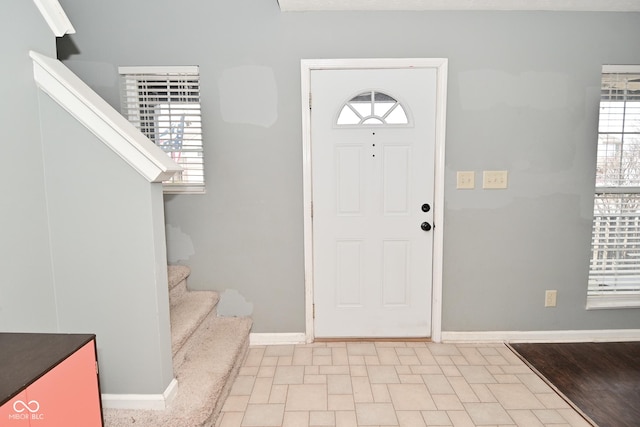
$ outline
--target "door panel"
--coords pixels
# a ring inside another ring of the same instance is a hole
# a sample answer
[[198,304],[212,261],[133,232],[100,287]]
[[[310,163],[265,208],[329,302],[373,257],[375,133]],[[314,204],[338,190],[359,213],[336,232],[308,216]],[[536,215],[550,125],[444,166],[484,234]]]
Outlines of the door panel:
[[407,306],[409,303],[408,297],[409,291],[409,278],[410,262],[408,256],[411,244],[407,241],[383,241],[383,306],[387,307],[396,306]]
[[338,241],[336,247],[336,284],[335,292],[337,296],[337,307],[355,307],[362,306],[362,296],[361,292],[362,278],[362,257],[363,243],[360,241]]
[[383,168],[383,210],[385,215],[409,215],[410,178],[411,173],[410,168],[411,147],[407,146],[390,146],[384,148],[383,159],[384,163]]
[[[425,203],[433,204],[436,88],[436,71],[428,68],[398,69],[311,70],[311,85],[313,104],[311,115],[311,158],[312,164],[315,337],[425,337],[430,335],[432,255],[433,233],[421,230],[420,224],[426,221],[432,224],[433,212],[423,212],[421,206]],[[366,120],[376,125],[338,125],[338,116],[345,118],[344,107],[349,100],[357,100],[353,104],[360,116],[391,111],[394,99],[401,103],[409,123],[393,118],[393,124],[380,124],[382,119],[373,117]],[[387,94],[383,103],[370,108],[366,103],[366,93]]]
[[362,202],[361,198],[363,182],[362,184],[361,158],[363,157],[361,146],[342,146],[336,148],[336,175],[337,215],[343,216],[346,215],[361,215]]

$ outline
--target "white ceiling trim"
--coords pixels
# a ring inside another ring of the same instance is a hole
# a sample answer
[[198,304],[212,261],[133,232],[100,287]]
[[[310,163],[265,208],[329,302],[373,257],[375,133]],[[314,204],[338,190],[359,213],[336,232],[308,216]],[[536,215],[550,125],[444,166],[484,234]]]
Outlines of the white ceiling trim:
[[502,10],[525,11],[595,11],[636,12],[640,11],[640,0],[278,0],[281,11],[387,11],[402,10],[406,11],[465,10]]

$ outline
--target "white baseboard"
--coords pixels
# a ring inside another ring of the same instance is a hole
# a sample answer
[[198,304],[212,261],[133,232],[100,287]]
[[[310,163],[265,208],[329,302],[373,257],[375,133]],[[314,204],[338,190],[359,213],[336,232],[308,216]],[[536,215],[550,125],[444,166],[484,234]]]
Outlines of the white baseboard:
[[[480,343],[489,342],[601,342],[628,341],[640,341],[640,329],[620,329],[616,330],[580,330],[544,331],[441,331],[441,342],[476,342]],[[250,345],[269,345],[302,344],[307,342],[305,333],[250,333]]]
[[101,394],[103,408],[118,409],[153,410],[164,410],[175,397],[178,389],[178,383],[176,379],[172,379],[170,383],[163,394]]
[[306,333],[250,333],[250,345],[274,345],[297,344],[302,344],[306,343]]
[[472,331],[468,332],[442,331],[442,342],[555,342],[604,342],[627,341],[640,341],[640,329],[621,329],[619,330],[577,330],[555,331]]

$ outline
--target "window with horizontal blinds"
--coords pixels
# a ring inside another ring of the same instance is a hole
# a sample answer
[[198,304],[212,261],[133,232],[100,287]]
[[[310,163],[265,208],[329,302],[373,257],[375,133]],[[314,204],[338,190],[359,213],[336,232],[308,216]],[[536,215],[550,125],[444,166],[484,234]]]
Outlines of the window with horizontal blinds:
[[164,184],[166,193],[197,193],[204,192],[204,161],[200,99],[200,81],[198,67],[120,67],[122,114],[184,169]]
[[596,181],[588,289],[588,298],[602,301],[613,296],[615,303],[610,306],[640,306],[640,67],[618,66],[603,66],[600,107],[596,169]]

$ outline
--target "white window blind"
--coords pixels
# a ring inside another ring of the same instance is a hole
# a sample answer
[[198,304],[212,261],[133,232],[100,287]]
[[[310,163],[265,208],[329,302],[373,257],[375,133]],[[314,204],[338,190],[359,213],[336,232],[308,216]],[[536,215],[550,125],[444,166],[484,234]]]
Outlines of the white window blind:
[[178,173],[171,179],[164,183],[165,193],[197,193],[204,192],[204,158],[201,119],[199,70],[197,66],[192,67],[120,67],[122,112],[124,116],[182,167],[183,171]]
[[[603,67],[599,122],[594,213],[592,232],[592,251],[589,274],[588,297],[593,300],[610,298],[611,306],[631,306],[640,305],[640,67]],[[597,303],[593,306],[608,306]]]

